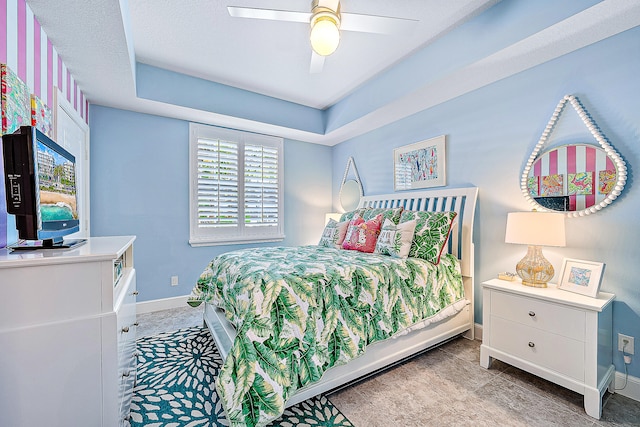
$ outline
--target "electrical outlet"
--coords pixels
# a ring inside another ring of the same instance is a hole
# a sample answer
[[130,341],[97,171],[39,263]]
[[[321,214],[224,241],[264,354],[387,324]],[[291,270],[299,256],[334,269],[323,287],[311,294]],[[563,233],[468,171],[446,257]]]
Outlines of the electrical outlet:
[[179,284],[178,277],[179,276],[171,276],[171,286],[177,286]]
[[[621,334],[618,334],[618,350],[622,352],[624,347],[624,352],[627,354],[633,355],[634,353],[634,337]],[[627,341],[626,348],[625,345],[625,341]]]

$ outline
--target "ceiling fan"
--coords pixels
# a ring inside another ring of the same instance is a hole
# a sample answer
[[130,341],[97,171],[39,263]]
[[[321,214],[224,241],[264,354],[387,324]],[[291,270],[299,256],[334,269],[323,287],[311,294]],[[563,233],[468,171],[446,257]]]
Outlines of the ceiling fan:
[[229,14],[233,17],[306,23],[311,25],[310,39],[312,48],[312,54],[310,68],[310,73],[321,73],[324,63],[325,57],[333,53],[338,46],[340,39],[340,30],[386,34],[405,34],[412,30],[413,26],[417,21],[412,19],[348,13],[341,13],[340,0],[313,0],[311,12],[303,12],[228,6]]

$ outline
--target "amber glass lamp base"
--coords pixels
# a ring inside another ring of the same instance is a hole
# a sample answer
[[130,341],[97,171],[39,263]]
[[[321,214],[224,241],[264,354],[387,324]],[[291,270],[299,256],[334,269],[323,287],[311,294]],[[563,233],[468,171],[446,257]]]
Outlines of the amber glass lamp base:
[[529,246],[526,256],[517,263],[516,270],[517,274],[521,277],[523,285],[528,286],[544,288],[547,287],[547,282],[553,278],[554,274],[554,269],[550,262],[543,256],[541,246]]

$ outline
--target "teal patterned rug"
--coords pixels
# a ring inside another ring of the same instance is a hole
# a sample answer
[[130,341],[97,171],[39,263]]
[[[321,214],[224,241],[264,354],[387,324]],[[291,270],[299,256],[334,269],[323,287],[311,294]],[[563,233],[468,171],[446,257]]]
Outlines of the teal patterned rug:
[[[139,353],[137,379],[132,398],[130,423],[132,427],[185,427],[228,426],[222,406],[215,391],[214,380],[222,365],[222,360],[207,328],[196,327],[139,339],[136,347]],[[320,426],[353,427],[352,423],[325,397],[321,395],[303,402],[287,409],[281,418],[273,422],[270,426]]]

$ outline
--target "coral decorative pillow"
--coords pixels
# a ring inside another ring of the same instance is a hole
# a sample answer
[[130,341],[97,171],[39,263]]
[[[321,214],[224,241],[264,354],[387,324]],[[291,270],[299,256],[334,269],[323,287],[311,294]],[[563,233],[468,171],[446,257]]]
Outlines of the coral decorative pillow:
[[416,220],[416,225],[415,232],[409,255],[409,256],[424,259],[434,264],[439,264],[441,254],[447,241],[452,224],[456,216],[456,212],[446,212],[404,211],[401,217],[400,224],[407,221]]
[[335,247],[340,248],[344,240],[345,235],[350,221],[338,222],[333,219],[330,220],[325,227],[321,238],[318,244],[320,246],[331,247]]
[[383,225],[375,247],[375,253],[392,256],[398,258],[407,258],[411,247],[416,226],[416,220],[407,221],[398,225],[394,224],[392,220],[386,219]]
[[354,217],[350,224],[342,246],[344,249],[353,250],[370,253],[374,252],[378,236],[380,232],[382,219],[382,215],[380,214],[373,219],[366,221],[359,217]]

